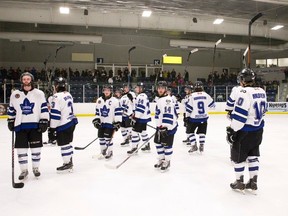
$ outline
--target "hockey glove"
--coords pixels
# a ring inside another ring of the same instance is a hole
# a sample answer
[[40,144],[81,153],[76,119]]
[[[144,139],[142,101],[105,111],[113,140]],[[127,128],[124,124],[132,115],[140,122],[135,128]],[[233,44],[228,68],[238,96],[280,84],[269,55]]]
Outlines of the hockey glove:
[[12,130],[13,132],[14,128],[15,119],[7,119],[8,124],[8,128],[11,132]]
[[133,94],[128,93],[127,96],[131,102],[133,102],[133,98],[134,99],[132,95]]
[[167,127],[159,127],[159,132],[161,137],[163,138],[168,136],[168,131]]
[[40,119],[39,122],[38,131],[42,133],[43,133],[47,130],[48,126],[48,120],[46,119]]
[[92,122],[94,126],[96,129],[100,129],[101,127],[101,120],[99,118],[95,118]]
[[118,130],[121,126],[121,123],[119,122],[115,122],[113,123],[113,127],[117,132]]
[[57,135],[56,128],[49,128],[48,131],[48,139],[52,141],[58,140],[57,139]]
[[226,128],[226,132],[227,134],[226,139],[229,144],[232,145],[237,141],[237,132],[236,132],[229,126],[227,127]]

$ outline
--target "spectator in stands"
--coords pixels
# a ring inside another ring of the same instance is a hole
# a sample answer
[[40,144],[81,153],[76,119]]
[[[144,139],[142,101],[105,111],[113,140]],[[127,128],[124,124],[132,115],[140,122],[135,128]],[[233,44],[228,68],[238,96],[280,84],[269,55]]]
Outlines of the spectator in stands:
[[285,76],[285,80],[288,80],[288,68],[285,68],[284,71]]
[[176,71],[173,69],[171,73],[171,77],[173,81],[176,77]]

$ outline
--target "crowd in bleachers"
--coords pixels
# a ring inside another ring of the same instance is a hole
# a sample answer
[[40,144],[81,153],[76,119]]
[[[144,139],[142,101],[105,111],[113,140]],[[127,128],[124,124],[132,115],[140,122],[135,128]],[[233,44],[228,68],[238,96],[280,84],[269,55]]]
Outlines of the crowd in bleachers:
[[[145,71],[140,71],[138,75],[132,67],[131,76],[129,76],[129,71],[127,67],[122,70],[117,70],[114,75],[112,70],[107,71],[103,68],[98,69],[74,70],[70,68],[66,69],[55,68],[52,78],[61,76],[68,79],[70,86],[70,90],[75,99],[76,102],[83,102],[83,92],[85,89],[85,102],[92,102],[96,100],[95,96],[99,90],[96,86],[102,83],[110,83],[116,86],[126,82],[134,83],[144,81],[147,87],[146,92],[152,101],[155,81],[166,80],[174,93],[184,97],[184,85],[193,85],[189,78],[189,72],[185,70],[183,74],[174,70],[170,71],[169,70],[159,71],[155,70],[155,72],[146,76]],[[47,87],[47,74],[45,69],[37,70],[33,67],[19,68],[11,68],[7,69],[1,66],[0,71],[0,102],[3,102],[3,95],[4,93],[3,86],[6,82],[6,94],[8,99],[13,89],[20,87],[19,80],[20,76],[24,71],[28,71],[34,75],[36,84],[40,86],[41,89],[45,91]],[[216,71],[208,75],[207,79],[197,79],[202,81],[205,87],[205,91],[213,97],[216,92],[215,98],[217,102],[226,101],[226,96],[227,92],[226,87],[227,85],[229,94],[233,86],[237,85],[237,73],[228,73],[228,70],[223,70],[221,74]],[[277,96],[279,81],[270,81],[264,82],[258,79],[257,82],[258,85],[265,88],[267,93],[268,101],[276,101],[276,94]],[[54,69],[48,69],[50,72]],[[215,91],[214,86],[217,86]]]

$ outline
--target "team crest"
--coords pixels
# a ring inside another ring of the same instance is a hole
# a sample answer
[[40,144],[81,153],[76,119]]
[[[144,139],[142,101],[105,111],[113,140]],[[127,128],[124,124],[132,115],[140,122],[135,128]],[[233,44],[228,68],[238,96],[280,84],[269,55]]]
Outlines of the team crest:
[[17,99],[20,98],[20,94],[15,94],[15,98]]
[[108,115],[110,111],[110,109],[105,106],[107,105],[104,105],[102,109],[101,107],[100,110],[101,116],[106,117],[108,117]]
[[169,100],[168,98],[166,101],[166,104],[170,104],[171,102],[170,98]]
[[33,109],[35,105],[35,103],[31,103],[26,97],[23,102],[23,104],[20,104],[21,110],[22,110],[22,114],[25,115],[33,114]]

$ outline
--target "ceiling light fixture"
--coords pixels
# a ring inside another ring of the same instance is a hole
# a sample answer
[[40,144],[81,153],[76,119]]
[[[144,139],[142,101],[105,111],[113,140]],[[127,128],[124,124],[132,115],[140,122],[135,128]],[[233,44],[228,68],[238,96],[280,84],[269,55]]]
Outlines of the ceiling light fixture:
[[277,25],[273,27],[272,26],[271,30],[278,30],[284,27],[283,25]]
[[68,7],[61,7],[59,8],[60,14],[69,14],[70,12],[70,8]]
[[142,17],[150,17],[152,13],[152,11],[150,10],[145,10],[144,12],[143,10]]
[[218,18],[214,20],[213,24],[217,24],[217,25],[221,24],[224,20],[225,19],[219,18]]

